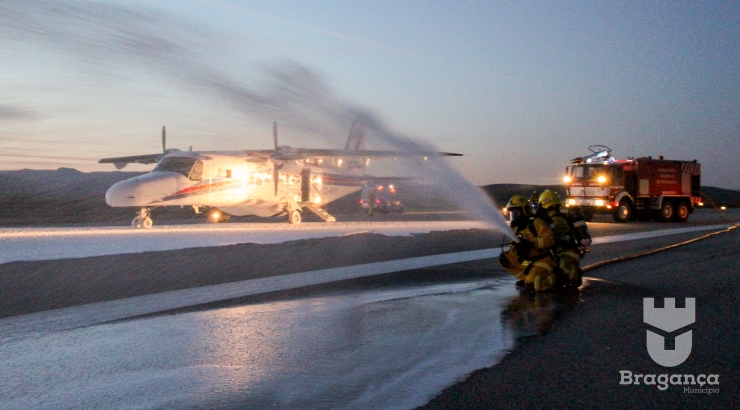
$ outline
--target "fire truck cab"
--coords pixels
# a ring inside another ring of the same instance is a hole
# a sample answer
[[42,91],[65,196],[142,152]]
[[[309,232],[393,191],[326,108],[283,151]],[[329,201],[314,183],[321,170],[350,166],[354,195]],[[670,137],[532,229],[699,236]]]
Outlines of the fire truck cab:
[[590,221],[595,213],[611,214],[616,222],[624,222],[632,220],[686,221],[696,205],[701,201],[700,182],[700,165],[696,160],[690,161],[666,160],[661,156],[657,159],[650,157],[621,160],[614,159],[609,148],[602,145],[589,146],[590,156],[574,158],[566,169],[564,180],[567,190],[566,207],[580,206],[586,219]]

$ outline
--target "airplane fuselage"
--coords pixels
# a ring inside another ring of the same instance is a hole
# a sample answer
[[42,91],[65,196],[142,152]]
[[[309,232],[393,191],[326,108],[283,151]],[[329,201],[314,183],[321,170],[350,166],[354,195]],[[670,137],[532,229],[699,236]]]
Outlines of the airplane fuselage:
[[239,216],[251,215],[262,216],[272,216],[285,212],[286,203],[295,205],[309,203],[321,206],[360,190],[363,184],[363,167],[358,165],[362,158],[288,160],[278,164],[268,158],[250,155],[249,151],[237,152],[208,152],[176,151],[165,155],[152,172],[116,183],[106,192],[106,202],[113,207],[201,206],[216,207],[229,214]]

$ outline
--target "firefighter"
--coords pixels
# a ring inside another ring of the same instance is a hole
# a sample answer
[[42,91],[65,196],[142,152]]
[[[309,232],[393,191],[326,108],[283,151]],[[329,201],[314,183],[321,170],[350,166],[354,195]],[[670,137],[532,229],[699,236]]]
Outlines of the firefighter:
[[523,286],[525,291],[545,291],[551,289],[555,283],[554,269],[556,263],[550,252],[550,248],[554,246],[555,242],[553,231],[545,221],[531,214],[531,208],[530,201],[522,195],[514,195],[507,204],[507,210],[512,213],[511,226],[520,242],[512,242],[507,252],[502,252],[500,259],[502,266],[519,280],[516,286]]
[[580,264],[583,252],[581,248],[591,244],[591,240],[584,220],[575,214],[561,214],[561,203],[559,195],[555,191],[545,190],[539,197],[539,208],[546,211],[551,221],[551,227],[555,235],[555,251],[557,255],[559,271],[563,274],[562,282],[565,287],[577,288],[581,285],[582,279]]

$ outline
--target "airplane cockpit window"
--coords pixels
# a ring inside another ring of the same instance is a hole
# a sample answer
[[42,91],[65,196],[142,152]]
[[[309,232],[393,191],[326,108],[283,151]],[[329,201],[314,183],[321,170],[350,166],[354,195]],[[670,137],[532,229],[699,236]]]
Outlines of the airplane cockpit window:
[[190,180],[198,181],[202,181],[203,167],[203,163],[200,161],[196,161],[193,167],[189,177]]
[[164,171],[177,172],[189,178],[189,179],[198,181],[202,179],[203,163],[193,158],[183,157],[166,157],[159,162],[153,171]]

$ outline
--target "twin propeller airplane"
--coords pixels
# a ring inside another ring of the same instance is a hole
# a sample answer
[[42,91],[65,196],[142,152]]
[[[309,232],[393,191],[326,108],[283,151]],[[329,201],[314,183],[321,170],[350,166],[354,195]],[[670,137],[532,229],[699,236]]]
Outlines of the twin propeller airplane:
[[113,163],[118,170],[130,163],[148,164],[157,163],[156,167],[149,173],[119,182],[110,187],[106,194],[107,205],[114,207],[135,207],[140,209],[131,223],[134,228],[152,228],[151,210],[161,206],[192,206],[197,214],[201,208],[212,208],[228,215],[241,216],[253,215],[263,217],[286,215],[290,224],[300,224],[303,210],[310,210],[328,223],[336,220],[321,207],[331,202],[360,190],[366,182],[391,179],[386,177],[374,177],[365,173],[371,158],[450,156],[462,156],[458,154],[424,151],[395,151],[365,150],[365,127],[359,122],[354,122],[344,149],[306,149],[278,145],[277,124],[273,124],[274,150],[218,151],[183,151],[166,148],[166,129],[162,127],[162,143],[163,153],[101,159],[98,163]]

